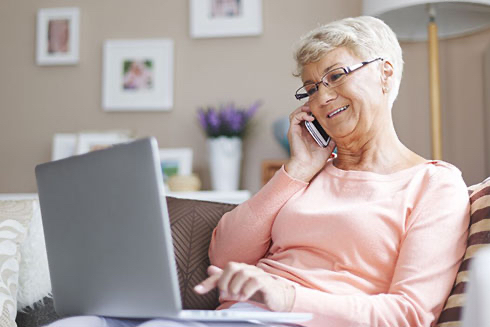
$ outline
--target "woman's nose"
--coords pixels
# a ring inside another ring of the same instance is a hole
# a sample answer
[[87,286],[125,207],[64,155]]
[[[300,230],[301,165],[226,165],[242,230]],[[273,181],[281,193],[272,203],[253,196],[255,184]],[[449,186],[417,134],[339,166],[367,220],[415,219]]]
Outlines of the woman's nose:
[[335,99],[337,95],[336,91],[330,87],[323,85],[325,84],[320,84],[318,88],[317,93],[318,93],[316,99],[318,103],[323,104],[328,102],[331,100]]

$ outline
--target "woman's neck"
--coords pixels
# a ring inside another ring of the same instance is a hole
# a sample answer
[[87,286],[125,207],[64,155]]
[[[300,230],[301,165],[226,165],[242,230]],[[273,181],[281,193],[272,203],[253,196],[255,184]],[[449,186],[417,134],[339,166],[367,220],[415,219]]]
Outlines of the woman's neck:
[[426,160],[408,149],[399,139],[394,129],[393,124],[389,124],[383,128],[372,129],[369,133],[364,134],[364,137],[360,137],[353,140],[340,140],[337,144],[337,157],[334,161],[334,164],[338,169],[349,170],[370,171],[382,174],[389,174],[408,168],[426,161]]

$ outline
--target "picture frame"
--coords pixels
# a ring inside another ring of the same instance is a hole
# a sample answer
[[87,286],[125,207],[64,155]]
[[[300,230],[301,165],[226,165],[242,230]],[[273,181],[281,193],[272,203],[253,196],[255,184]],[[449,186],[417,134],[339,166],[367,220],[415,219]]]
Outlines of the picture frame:
[[77,142],[77,134],[73,133],[56,133],[53,138],[52,153],[51,160],[53,161],[63,159],[75,155],[76,148]]
[[131,139],[128,134],[121,132],[85,132],[77,134],[77,139],[75,151],[75,155],[83,154],[89,152],[103,149],[119,143],[130,141]]
[[188,175],[192,174],[192,167],[193,153],[192,148],[160,148],[159,150],[160,160],[164,182],[167,185],[168,180],[171,176],[176,175]]
[[36,63],[39,65],[71,65],[79,63],[79,35],[80,13],[79,8],[73,7],[68,7],[64,8],[47,8],[39,9],[37,15],[37,29],[36,52]]
[[231,37],[260,35],[263,29],[262,16],[262,0],[190,0],[190,31],[191,37],[196,38]]
[[103,95],[102,104],[104,111],[167,111],[173,107],[173,80],[174,44],[172,39],[142,39],[138,40],[106,40],[104,45],[103,64]]

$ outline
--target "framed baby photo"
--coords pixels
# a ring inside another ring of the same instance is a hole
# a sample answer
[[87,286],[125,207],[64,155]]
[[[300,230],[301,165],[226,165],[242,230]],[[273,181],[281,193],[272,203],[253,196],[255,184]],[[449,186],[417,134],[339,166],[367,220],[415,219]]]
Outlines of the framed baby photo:
[[239,36],[250,36],[262,34],[262,0],[190,0],[190,31],[191,37],[196,38],[230,37]]
[[71,65],[79,63],[79,23],[80,17],[79,8],[46,8],[38,10],[37,19],[37,33],[36,56],[36,61],[38,65]]
[[103,64],[103,93],[102,105],[105,111],[166,111],[171,109],[173,105],[173,41],[169,39],[143,39],[139,40],[107,40],[104,45]]

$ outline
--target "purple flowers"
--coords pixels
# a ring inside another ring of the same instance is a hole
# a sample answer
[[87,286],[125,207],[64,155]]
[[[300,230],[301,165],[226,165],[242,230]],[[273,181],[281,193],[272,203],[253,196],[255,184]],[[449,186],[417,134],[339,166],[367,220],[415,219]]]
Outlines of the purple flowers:
[[245,133],[250,120],[256,112],[261,103],[262,102],[258,101],[248,108],[238,108],[232,103],[227,105],[223,105],[218,109],[213,107],[201,108],[198,109],[198,116],[200,125],[204,130],[207,136],[212,138],[222,136],[232,137],[237,136],[241,138],[243,137]]

